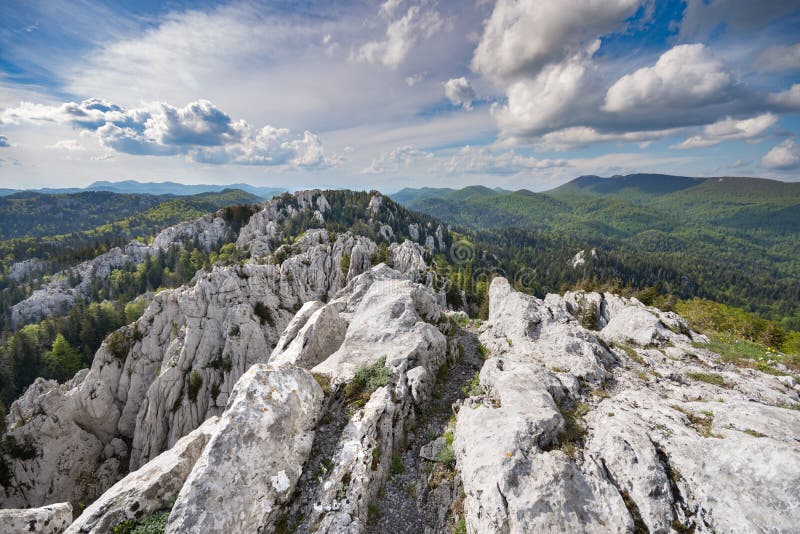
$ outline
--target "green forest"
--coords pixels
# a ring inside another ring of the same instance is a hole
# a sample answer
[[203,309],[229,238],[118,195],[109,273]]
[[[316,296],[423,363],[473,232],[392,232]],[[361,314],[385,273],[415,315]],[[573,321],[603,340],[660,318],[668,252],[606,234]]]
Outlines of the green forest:
[[[800,184],[754,179],[701,179],[651,175],[635,175],[614,178],[582,177],[546,193],[495,190],[477,186],[459,190],[437,189],[404,190],[392,196],[409,208],[431,214],[453,225],[475,244],[496,256],[499,267],[506,271],[528,270],[534,292],[540,293],[586,283],[630,286],[639,289],[654,287],[660,292],[682,298],[703,297],[741,308],[781,323],[786,329],[800,329]],[[596,249],[597,255],[575,270],[570,261],[579,250]]]

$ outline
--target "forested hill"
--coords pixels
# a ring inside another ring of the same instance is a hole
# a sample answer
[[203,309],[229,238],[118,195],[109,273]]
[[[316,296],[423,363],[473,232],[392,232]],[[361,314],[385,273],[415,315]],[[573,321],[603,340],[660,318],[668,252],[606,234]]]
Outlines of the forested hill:
[[509,243],[505,235],[514,228],[517,241],[532,242],[546,240],[568,243],[577,249],[596,247],[614,267],[595,268],[592,274],[602,281],[615,278],[637,286],[656,285],[663,291],[686,297],[698,295],[756,311],[772,318],[786,319],[786,325],[800,326],[800,261],[800,184],[749,178],[694,178],[639,174],[609,178],[581,177],[552,191],[538,193],[522,190],[510,193],[477,186],[456,190],[404,190],[394,197],[411,209],[437,216],[447,222],[484,234],[486,239]]
[[227,205],[257,203],[261,201],[260,197],[240,190],[229,189],[218,193],[206,193],[183,197],[176,197],[172,195],[127,194],[104,191],[88,191],[70,194],[47,194],[36,192],[21,192],[0,198],[0,240],[22,237],[41,237],[67,234],[87,230],[142,214],[155,207],[162,206],[161,211],[174,211],[177,218],[164,213],[165,219],[157,222],[173,224],[188,217],[195,217]]

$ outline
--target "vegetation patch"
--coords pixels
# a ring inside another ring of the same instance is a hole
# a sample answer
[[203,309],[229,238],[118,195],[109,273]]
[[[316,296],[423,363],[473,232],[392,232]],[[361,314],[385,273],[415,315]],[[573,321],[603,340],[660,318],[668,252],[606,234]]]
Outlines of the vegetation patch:
[[386,357],[382,357],[371,366],[362,366],[356,372],[352,381],[346,385],[344,391],[346,400],[349,406],[356,408],[360,408],[364,406],[374,391],[380,387],[385,386],[389,383],[392,377],[392,370],[385,366]]
[[389,476],[392,477],[398,475],[404,474],[405,468],[402,459],[399,455],[394,455],[391,461],[389,471]]
[[695,381],[699,381],[711,384],[719,387],[728,388],[733,387],[725,381],[723,376],[713,373],[688,373],[687,376]]
[[484,390],[480,383],[480,373],[476,372],[474,376],[461,389],[462,392],[466,397],[477,396],[484,394]]
[[632,360],[642,365],[647,365],[646,361],[643,359],[633,347],[626,343],[613,342],[612,345],[615,348],[622,351]]
[[187,393],[189,398],[191,402],[196,402],[199,391],[202,386],[203,382],[203,378],[195,369],[190,373],[187,388]]
[[272,327],[275,327],[275,321],[273,317],[272,313],[269,307],[263,303],[259,301],[254,306],[254,314],[259,318],[261,325],[267,324]]
[[170,510],[161,510],[143,519],[139,520],[130,519],[122,522],[114,526],[112,530],[113,534],[163,534],[165,531],[170,512]]
[[743,432],[751,436],[758,438],[762,438],[767,437],[767,435],[752,429],[745,429]]
[[445,466],[449,469],[453,469],[455,467],[456,461],[453,445],[454,439],[454,434],[449,430],[444,433],[445,444],[437,455],[437,461]]
[[708,438],[722,438],[722,436],[712,432],[714,416],[713,412],[709,411],[703,411],[699,413],[696,413],[673,404],[672,408],[684,414],[689,419],[689,425],[702,436]]
[[564,420],[564,427],[557,437],[557,441],[562,451],[566,453],[569,457],[574,459],[577,457],[579,444],[583,441],[586,431],[582,418],[589,410],[588,404],[579,401],[572,409],[567,409],[563,407],[559,406],[559,410]]

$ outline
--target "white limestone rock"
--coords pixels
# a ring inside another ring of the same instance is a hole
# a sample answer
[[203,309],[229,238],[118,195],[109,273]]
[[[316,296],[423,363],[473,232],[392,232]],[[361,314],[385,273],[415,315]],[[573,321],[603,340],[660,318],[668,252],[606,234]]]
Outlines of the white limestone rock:
[[341,346],[347,330],[348,323],[338,312],[334,306],[325,306],[321,301],[308,301],[290,322],[278,342],[269,359],[269,363],[274,364],[290,363],[305,368],[311,368],[324,360]]
[[0,525],[5,533],[13,534],[33,532],[37,534],[61,534],[72,520],[72,507],[70,503],[58,503],[37,508],[15,509],[0,509]]
[[352,317],[341,347],[328,358],[313,368],[313,372],[329,376],[336,383],[350,381],[359,367],[371,365],[383,357],[388,367],[429,365],[429,360],[437,360],[445,353],[446,340],[439,330],[427,321],[437,323],[442,313],[437,301],[428,289],[406,280],[377,280],[371,284]]
[[124,521],[139,519],[171,506],[207,443],[217,427],[220,418],[212,417],[207,420],[198,428],[178,441],[175,446],[161,454],[137,470],[130,473],[105,492],[85,510],[66,530],[66,534],[93,533],[99,534],[113,531],[114,526]]
[[314,378],[305,370],[292,365],[274,366],[256,364],[242,376],[236,385],[216,430],[181,490],[170,515],[166,532],[256,532],[272,526],[280,511],[280,507],[290,497],[310,451],[324,394]]

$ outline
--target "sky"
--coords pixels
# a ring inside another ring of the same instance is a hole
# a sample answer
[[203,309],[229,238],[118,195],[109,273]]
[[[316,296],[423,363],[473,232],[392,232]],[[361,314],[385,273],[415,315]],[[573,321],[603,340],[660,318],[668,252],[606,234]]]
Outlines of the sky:
[[476,184],[542,191],[584,174],[608,175],[649,172],[696,176],[752,176],[800,182],[800,0],[384,0],[328,0],[95,2],[91,0],[6,0],[0,4],[0,188],[81,187],[98,180],[176,181],[186,183],[246,183],[290,188],[344,187],[392,192],[407,187],[460,187]]

